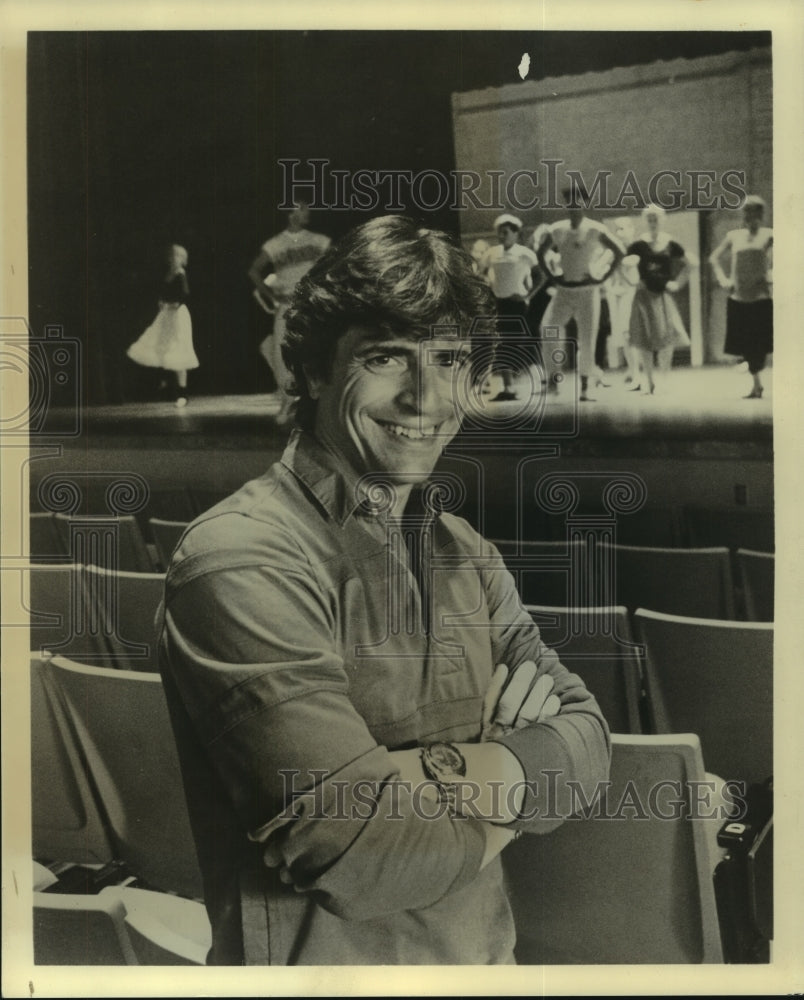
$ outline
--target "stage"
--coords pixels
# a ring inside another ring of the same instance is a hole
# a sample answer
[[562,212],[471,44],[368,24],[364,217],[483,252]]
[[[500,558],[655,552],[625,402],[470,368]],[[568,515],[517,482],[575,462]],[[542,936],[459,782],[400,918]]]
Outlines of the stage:
[[[595,402],[579,402],[570,372],[560,394],[544,394],[533,370],[517,379],[518,401],[494,402],[499,385],[495,375],[482,393],[474,393],[464,401],[468,414],[462,430],[445,451],[439,467],[466,497],[462,514],[496,534],[511,538],[523,510],[533,510],[535,491],[545,476],[558,476],[578,494],[580,506],[597,507],[608,482],[625,481],[644,495],[642,511],[680,509],[693,503],[716,509],[774,510],[773,371],[764,371],[765,397],[745,400],[752,378],[737,365],[675,368],[660,379],[654,396],[630,390],[623,371],[605,374],[606,386],[592,387]],[[266,394],[192,397],[183,410],[163,401],[86,408],[78,415],[67,410],[48,413],[48,433],[32,438],[27,472],[31,509],[52,509],[52,489],[61,479],[79,484],[81,510],[103,512],[108,483],[128,481],[148,497],[138,515],[182,519],[262,473],[282,455],[291,428],[277,425],[278,397]],[[175,499],[188,491],[201,498],[191,507]]]
[[[481,440],[480,427],[496,438],[496,424],[513,438],[538,430],[545,438],[561,438],[563,451],[592,450],[600,455],[620,451],[621,445],[662,454],[673,441],[701,448],[709,441],[720,455],[720,446],[728,441],[739,445],[738,453],[769,457],[772,452],[773,422],[773,371],[768,368],[763,374],[765,391],[762,399],[744,399],[752,379],[739,365],[719,365],[696,368],[675,368],[657,379],[656,394],[646,395],[626,383],[624,370],[604,374],[605,386],[590,386],[594,401],[579,403],[572,371],[559,392],[544,394],[535,369],[518,376],[515,385],[519,399],[508,402],[493,401],[502,383],[493,375],[481,394],[462,393],[462,402],[478,432],[472,440]],[[290,431],[275,422],[280,399],[274,394],[190,397],[189,406],[178,410],[173,403],[146,401],[88,407],[81,412],[78,438],[89,448],[109,437],[128,447],[150,447],[158,437],[160,447],[206,447],[215,440],[261,451],[281,448]],[[58,433],[76,423],[75,411],[55,408],[48,414],[48,428]]]

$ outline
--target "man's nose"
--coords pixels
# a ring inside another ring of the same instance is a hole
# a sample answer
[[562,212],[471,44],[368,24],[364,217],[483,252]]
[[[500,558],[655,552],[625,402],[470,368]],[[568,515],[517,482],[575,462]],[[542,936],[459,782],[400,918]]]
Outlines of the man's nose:
[[407,381],[402,393],[403,402],[422,415],[438,415],[443,413],[445,405],[450,399],[451,380],[445,376],[445,370],[436,364],[428,363],[424,357],[420,364],[411,365],[407,377]]

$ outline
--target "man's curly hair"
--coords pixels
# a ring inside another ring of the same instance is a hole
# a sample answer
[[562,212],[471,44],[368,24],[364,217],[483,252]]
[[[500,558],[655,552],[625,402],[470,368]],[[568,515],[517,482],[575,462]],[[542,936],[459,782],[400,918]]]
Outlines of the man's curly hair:
[[[493,299],[485,281],[474,272],[471,256],[443,232],[422,228],[405,216],[378,217],[353,229],[320,258],[298,284],[285,317],[286,331],[281,354],[293,378],[292,394],[299,396],[296,420],[303,428],[312,429],[316,404],[309,394],[307,376],[329,379],[338,339],[352,326],[368,327],[384,333],[424,338],[435,325],[455,327],[461,339],[478,332],[477,320],[495,315]],[[494,334],[486,330],[486,341]]]

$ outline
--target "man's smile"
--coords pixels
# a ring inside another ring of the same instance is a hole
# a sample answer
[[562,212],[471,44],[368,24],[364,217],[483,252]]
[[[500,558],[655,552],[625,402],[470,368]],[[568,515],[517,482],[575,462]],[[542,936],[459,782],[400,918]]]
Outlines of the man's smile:
[[441,425],[413,426],[401,424],[380,420],[375,418],[375,422],[391,435],[398,438],[404,438],[415,441],[422,441],[432,439]]

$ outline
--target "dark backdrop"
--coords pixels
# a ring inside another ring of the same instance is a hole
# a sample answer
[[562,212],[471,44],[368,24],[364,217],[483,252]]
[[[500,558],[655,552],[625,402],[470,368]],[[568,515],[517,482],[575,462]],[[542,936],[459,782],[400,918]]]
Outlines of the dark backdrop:
[[[529,79],[769,45],[769,33],[655,32],[171,32],[35,32],[28,35],[28,187],[30,291],[29,318],[35,335],[52,323],[83,342],[85,400],[91,404],[145,398],[153,390],[149,374],[126,360],[125,349],[154,316],[165,243],[178,242],[188,247],[194,337],[201,364],[192,381],[195,393],[262,392],[273,384],[257,349],[269,326],[251,297],[246,271],[261,243],[282,227],[279,158],[326,158],[334,170],[454,169],[450,95],[454,92],[518,82],[517,66],[524,51],[531,56]],[[310,226],[335,237],[366,216],[365,212],[315,212]],[[458,233],[455,215],[449,208],[429,215],[427,223]]]

